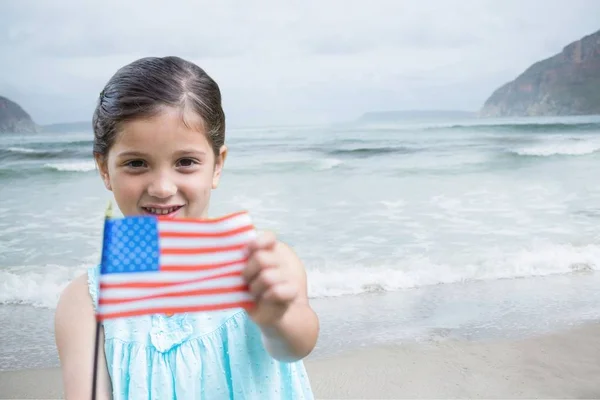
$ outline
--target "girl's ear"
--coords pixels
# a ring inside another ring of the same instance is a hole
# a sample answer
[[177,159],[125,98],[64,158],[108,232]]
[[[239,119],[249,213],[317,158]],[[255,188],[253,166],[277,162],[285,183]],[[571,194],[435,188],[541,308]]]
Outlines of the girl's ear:
[[110,180],[106,158],[103,156],[98,154],[94,154],[95,161],[100,173],[102,179],[107,190],[112,191],[112,186],[111,188]]
[[212,183],[212,189],[216,189],[219,183],[222,170],[227,154],[228,149],[226,145],[222,145],[220,149],[219,155],[216,157]]

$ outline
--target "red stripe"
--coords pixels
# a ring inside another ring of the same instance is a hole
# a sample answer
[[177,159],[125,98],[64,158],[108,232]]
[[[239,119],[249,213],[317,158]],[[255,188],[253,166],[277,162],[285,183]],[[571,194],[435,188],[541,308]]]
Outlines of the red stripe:
[[138,297],[113,299],[106,299],[100,298],[98,302],[99,305],[106,305],[126,303],[138,301],[162,298],[167,298],[191,296],[211,295],[244,292],[248,290],[248,285],[236,285],[238,286],[211,288],[190,290],[171,293],[150,295]]
[[239,271],[233,271],[231,272],[223,273],[212,276],[185,280],[172,282],[173,281],[153,282],[139,282],[107,283],[101,282],[99,286],[102,291],[102,289],[135,288],[153,288],[170,287],[174,286],[194,283],[216,279],[228,277],[240,276],[241,272]]
[[241,211],[216,218],[212,218],[200,219],[194,218],[176,219],[160,216],[156,218],[160,221],[183,223],[208,224],[212,224],[219,223],[224,221],[229,220],[241,215],[248,214],[248,211]]
[[225,231],[219,232],[189,232],[167,231],[159,231],[159,238],[216,238],[232,236],[254,230],[254,226],[250,225],[246,225],[241,227]]
[[254,306],[254,302],[248,301],[242,302],[225,303],[210,305],[202,305],[186,307],[179,307],[175,308],[167,307],[147,308],[138,310],[100,314],[95,315],[98,321],[102,321],[107,319],[129,317],[151,314],[170,314],[191,312],[214,311],[233,308],[242,308],[248,310],[252,309]]
[[244,249],[248,246],[245,242],[241,244],[222,246],[209,247],[187,248],[161,248],[160,253],[162,255],[187,255],[204,254],[224,252],[231,251],[236,251]]
[[161,266],[161,271],[166,272],[195,272],[206,271],[231,266],[238,264],[245,264],[248,258],[243,258],[237,260],[218,263],[210,264],[184,265],[165,265]]

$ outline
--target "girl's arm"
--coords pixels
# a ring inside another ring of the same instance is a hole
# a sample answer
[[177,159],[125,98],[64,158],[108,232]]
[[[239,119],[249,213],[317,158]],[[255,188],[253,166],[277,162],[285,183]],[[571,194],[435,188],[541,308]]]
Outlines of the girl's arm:
[[251,248],[251,259],[245,275],[250,282],[250,291],[260,297],[255,310],[251,311],[251,316],[260,327],[265,347],[273,357],[281,361],[292,362],[303,358],[310,354],[316,345],[320,327],[318,317],[309,304],[306,271],[300,259],[290,247],[276,240],[274,234],[268,233],[259,239]]
[[309,355],[316,345],[319,332],[319,321],[316,314],[309,304],[308,297],[306,272],[302,263],[295,253],[287,245],[279,244],[283,247],[282,251],[287,253],[291,261],[289,265],[289,275],[293,281],[297,282],[297,297],[289,306],[281,318],[272,325],[262,327],[264,345],[273,357],[283,361],[293,361],[301,359]]
[[273,358],[285,362],[293,362],[302,359],[310,354],[316,345],[319,329],[319,324],[318,319],[314,311],[307,305],[298,304],[291,307],[281,320],[275,326],[261,326],[263,342],[266,348]]
[[[91,397],[92,387],[93,362],[96,327],[95,313],[87,285],[87,276],[84,274],[70,283],[62,293],[58,303],[55,315],[55,338],[61,365],[65,399],[87,399]],[[101,328],[97,384],[96,396],[97,400],[108,400],[112,399],[110,380],[108,374],[104,352],[104,332]]]

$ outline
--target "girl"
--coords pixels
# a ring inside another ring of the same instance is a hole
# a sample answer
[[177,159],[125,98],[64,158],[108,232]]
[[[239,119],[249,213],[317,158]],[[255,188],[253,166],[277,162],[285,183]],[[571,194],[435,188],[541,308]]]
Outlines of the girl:
[[[107,320],[103,324],[100,338],[104,351],[99,352],[97,399],[308,399],[313,397],[302,359],[314,349],[319,331],[318,318],[308,303],[305,270],[293,251],[269,233],[259,237],[248,246],[249,260],[243,274],[256,301],[256,305],[249,313],[241,309],[216,312],[148,316]],[[177,57],[140,59],[118,70],[101,93],[93,118],[94,142],[93,152],[104,184],[112,193],[123,215],[159,214],[177,218],[207,218],[211,190],[218,186],[227,151],[224,141],[225,123],[219,87],[200,67]],[[97,266],[69,284],[61,295],[55,315],[55,336],[62,369],[66,399],[86,399],[91,395],[95,330],[95,311],[99,270]]]

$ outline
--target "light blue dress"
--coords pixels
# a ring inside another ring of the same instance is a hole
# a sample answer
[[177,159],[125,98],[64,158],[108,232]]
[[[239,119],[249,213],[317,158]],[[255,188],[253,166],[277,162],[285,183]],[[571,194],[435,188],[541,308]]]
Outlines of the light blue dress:
[[[178,399],[192,400],[201,399],[215,400],[224,399],[313,399],[310,383],[302,361],[290,363],[280,362],[272,358],[263,346],[260,328],[248,318],[248,314],[241,309],[206,313],[176,314],[170,317],[161,314],[108,320],[104,321],[105,342],[104,347],[108,369],[112,383],[114,400],[159,399],[163,400]],[[97,295],[99,267],[93,267],[88,270],[88,287],[95,305],[97,304]]]

